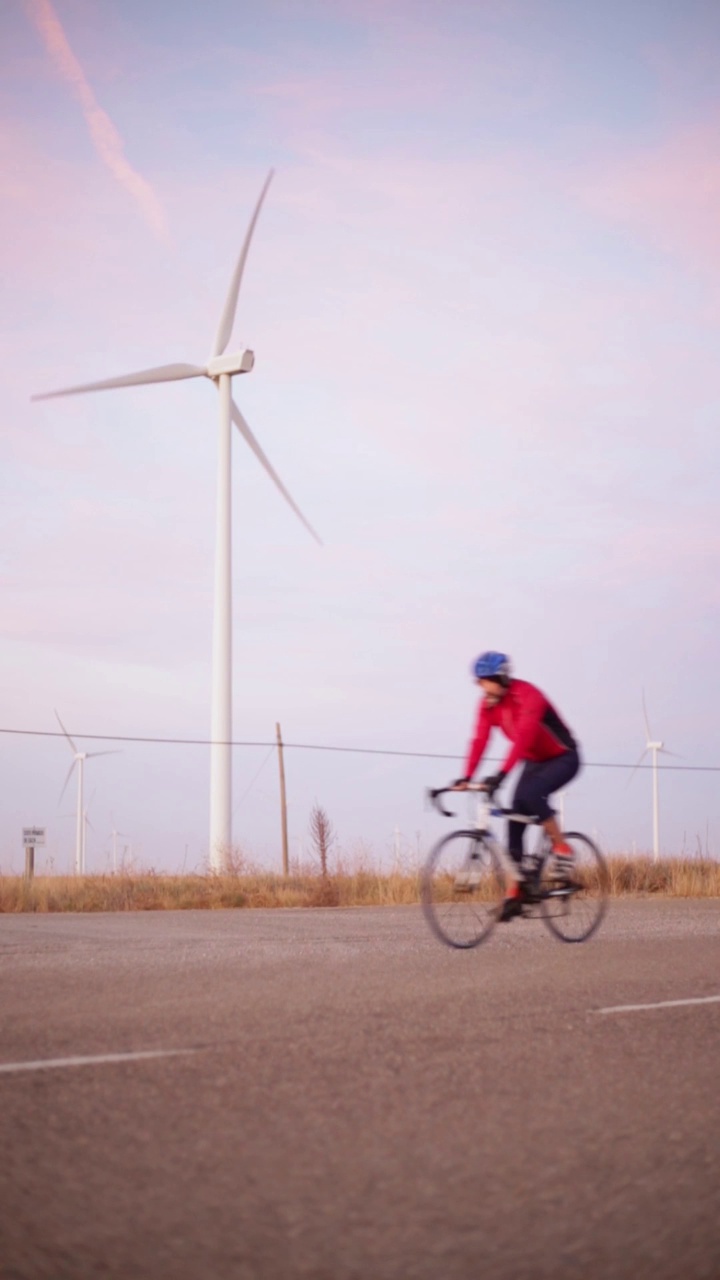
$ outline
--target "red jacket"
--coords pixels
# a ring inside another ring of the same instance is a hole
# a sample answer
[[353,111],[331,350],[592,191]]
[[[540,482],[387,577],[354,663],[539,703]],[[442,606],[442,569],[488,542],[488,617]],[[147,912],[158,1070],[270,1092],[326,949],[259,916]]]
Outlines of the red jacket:
[[518,761],[545,761],[559,756],[576,747],[573,735],[543,693],[529,682],[512,678],[508,691],[495,707],[487,707],[484,698],[480,704],[474,736],[468,751],[464,773],[466,777],[471,778],[482,756],[492,729],[500,728],[511,741],[512,746],[502,767],[503,773],[508,773]]

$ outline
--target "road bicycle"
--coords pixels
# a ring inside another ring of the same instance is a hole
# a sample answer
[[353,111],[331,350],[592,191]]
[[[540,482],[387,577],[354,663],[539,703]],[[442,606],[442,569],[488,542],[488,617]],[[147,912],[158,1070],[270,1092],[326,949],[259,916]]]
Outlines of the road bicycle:
[[[471,784],[465,789],[478,795],[476,818],[471,828],[454,831],[434,845],[421,876],[421,899],[427,922],[438,939],[452,947],[466,950],[477,946],[488,937],[496,923],[506,891],[509,870],[518,868],[493,834],[490,819],[504,817],[529,825],[541,823],[541,819],[494,806],[484,784]],[[609,873],[604,857],[592,840],[578,832],[563,833],[563,838],[573,851],[573,858],[554,856],[550,837],[543,830],[534,852],[524,854],[520,869],[524,890],[520,917],[541,918],[554,937],[571,944],[586,941],[598,930],[606,911],[609,891]],[[440,798],[455,788],[449,787],[427,792],[432,802],[445,817],[456,816],[441,805]]]

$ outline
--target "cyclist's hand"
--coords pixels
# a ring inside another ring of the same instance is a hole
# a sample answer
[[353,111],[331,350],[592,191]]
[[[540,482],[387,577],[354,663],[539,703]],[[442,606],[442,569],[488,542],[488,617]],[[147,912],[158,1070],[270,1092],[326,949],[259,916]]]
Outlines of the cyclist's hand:
[[467,790],[470,779],[466,777],[464,777],[454,781],[451,785],[451,789],[457,791],[462,791]]
[[501,772],[496,774],[486,776],[482,781],[482,786],[489,796],[492,796],[501,785],[504,779],[505,774]]

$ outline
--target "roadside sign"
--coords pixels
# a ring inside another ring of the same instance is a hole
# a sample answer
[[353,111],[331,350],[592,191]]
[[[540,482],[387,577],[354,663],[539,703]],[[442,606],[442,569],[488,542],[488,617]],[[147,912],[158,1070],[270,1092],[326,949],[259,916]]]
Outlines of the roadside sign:
[[24,847],[33,847],[39,845],[44,845],[46,842],[46,828],[38,827],[31,827],[23,828],[23,843]]

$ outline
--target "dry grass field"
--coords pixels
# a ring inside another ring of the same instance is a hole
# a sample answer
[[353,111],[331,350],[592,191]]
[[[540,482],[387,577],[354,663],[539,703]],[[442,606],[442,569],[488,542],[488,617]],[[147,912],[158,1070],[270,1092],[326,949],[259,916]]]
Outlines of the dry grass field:
[[[78,877],[38,876],[29,884],[20,876],[0,876],[0,913],[25,912],[93,912],[151,910],[370,906],[410,904],[419,902],[419,879],[416,871],[381,872],[362,867],[351,871],[340,867],[324,876],[305,870],[287,877],[242,866],[230,875],[169,875],[152,872]],[[660,860],[656,864],[650,858],[615,856],[608,858],[612,896],[655,895],[679,898],[700,897],[720,897],[720,862],[697,857]]]

